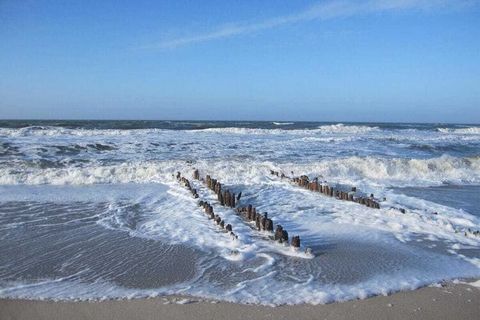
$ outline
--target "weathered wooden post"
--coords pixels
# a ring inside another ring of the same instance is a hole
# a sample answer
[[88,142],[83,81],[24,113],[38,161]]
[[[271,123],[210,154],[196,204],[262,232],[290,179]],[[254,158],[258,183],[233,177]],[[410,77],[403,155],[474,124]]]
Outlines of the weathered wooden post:
[[261,214],[258,214],[256,217],[256,221],[255,219],[257,229],[260,231],[261,229]]
[[226,204],[228,207],[232,207],[231,204],[231,195],[228,189],[226,192]]
[[274,238],[275,240],[281,242],[279,243],[287,242],[288,244],[288,233],[286,230],[285,231],[281,225],[277,225],[277,227],[275,231]]
[[265,212],[260,221],[262,229],[263,230],[265,230],[266,225],[266,221],[268,218],[268,213]]
[[271,219],[267,218],[266,217],[265,224],[265,230],[268,231],[273,231],[273,221]]
[[293,236],[291,242],[291,244],[292,246],[297,248],[300,247],[301,242],[300,241],[300,237],[298,236]]
[[277,241],[281,241],[282,237],[282,233],[283,229],[281,225],[277,225],[274,236],[274,239]]

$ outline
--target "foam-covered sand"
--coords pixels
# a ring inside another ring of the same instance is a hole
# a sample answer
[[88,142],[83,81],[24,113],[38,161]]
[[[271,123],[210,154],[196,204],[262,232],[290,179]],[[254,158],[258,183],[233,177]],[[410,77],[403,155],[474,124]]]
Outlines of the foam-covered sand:
[[[244,124],[222,126],[205,123],[188,124],[189,130],[145,127],[138,129],[96,128],[112,124],[90,123],[85,127],[32,126],[21,128],[0,128],[0,298],[18,299],[93,300],[136,298],[153,298],[166,295],[186,295],[229,302],[268,305],[322,304],[388,294],[453,280],[480,276],[480,237],[473,233],[480,226],[478,195],[480,180],[480,137],[475,126],[381,125],[270,123],[248,127]],[[210,174],[235,193],[243,192],[240,205],[251,204],[289,231],[290,236],[299,235],[303,241],[299,250],[268,240],[268,233],[255,230],[232,210],[219,205],[215,195],[198,181],[192,182],[202,199],[209,201],[225,222],[232,224],[238,239],[234,239],[209,220],[188,191],[171,175],[178,171],[189,177],[198,168],[202,176]],[[354,186],[367,194],[374,193],[382,208],[375,210],[352,202],[342,201],[305,190],[270,174],[270,169],[290,175],[306,174],[329,182]],[[167,124],[173,127],[187,124]]]
[[269,307],[254,305],[245,305],[200,299],[192,297],[170,296],[160,298],[128,300],[119,300],[96,302],[61,302],[17,300],[0,300],[0,318],[4,319],[31,320],[29,319],[48,320],[67,319],[71,320],[90,319],[114,320],[147,319],[193,319],[197,320],[218,319],[326,319],[355,319],[359,320],[388,319],[430,319],[434,320],[451,319],[477,319],[480,312],[480,288],[471,285],[461,284],[449,284],[441,287],[428,287],[413,291],[396,293],[390,296],[381,296],[372,298],[318,306],[308,305]]
[[[439,204],[427,203],[428,210],[422,207],[425,200],[389,193],[389,205],[396,205],[396,197],[411,208],[405,215],[393,209],[368,210],[354,203],[346,203],[306,191],[274,178],[271,183],[248,187],[250,191],[244,193],[243,198],[261,211],[268,210],[276,223],[280,223],[292,234],[301,234],[304,240],[300,251],[265,240],[266,234],[255,231],[230,209],[216,206],[215,211],[234,226],[238,239],[234,240],[208,220],[189,193],[172,178],[169,184],[62,186],[2,187],[2,195],[7,204],[2,207],[2,229],[4,233],[1,261],[4,279],[19,277],[22,281],[3,281],[0,293],[2,297],[50,299],[96,299],[153,297],[166,294],[184,294],[236,302],[271,305],[311,303],[320,304],[366,297],[419,287],[447,279],[479,276],[478,256],[465,256],[463,250],[478,249],[479,237],[465,237],[462,232],[455,232],[478,224],[478,218]],[[201,197],[216,204],[213,193],[195,182]],[[12,221],[8,210],[14,210],[19,217]],[[303,248],[312,249],[312,256],[303,256]],[[433,215],[430,210],[436,210],[439,214]]]

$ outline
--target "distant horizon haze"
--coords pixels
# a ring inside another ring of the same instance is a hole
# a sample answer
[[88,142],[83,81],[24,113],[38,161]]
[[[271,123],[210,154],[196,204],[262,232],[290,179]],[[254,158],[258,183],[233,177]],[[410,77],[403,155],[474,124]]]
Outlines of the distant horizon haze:
[[34,118],[30,119],[26,118],[0,118],[0,127],[2,127],[2,122],[33,122],[37,123],[48,122],[56,122],[63,124],[62,122],[68,123],[81,122],[128,122],[176,122],[180,123],[184,122],[203,123],[211,122],[216,123],[230,123],[234,124],[245,123],[267,123],[281,125],[290,124],[332,124],[355,125],[400,125],[404,124],[409,125],[426,125],[475,126],[480,126],[480,123],[469,122],[405,122],[383,121],[341,121],[319,120],[280,120],[276,119],[258,120],[240,119],[236,120],[208,119],[135,119],[115,119],[75,118],[52,118],[48,119]]

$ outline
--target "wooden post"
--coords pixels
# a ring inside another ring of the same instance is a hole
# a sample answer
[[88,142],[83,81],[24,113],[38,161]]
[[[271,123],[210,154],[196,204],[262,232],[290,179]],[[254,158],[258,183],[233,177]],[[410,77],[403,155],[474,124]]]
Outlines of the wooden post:
[[261,216],[259,213],[256,217],[256,221],[255,219],[257,229],[260,230],[261,230]]
[[250,203],[247,207],[247,218],[248,220],[252,220],[252,206]]
[[231,202],[231,195],[228,189],[226,192],[226,197],[227,199],[226,204],[228,207],[232,207]]
[[300,237],[298,236],[293,236],[292,239],[291,244],[292,246],[297,248],[300,247],[301,242],[300,241]]
[[274,236],[274,238],[276,241],[280,241],[280,242],[282,241],[283,231],[283,227],[281,225],[277,225]]
[[268,231],[273,231],[273,221],[271,219],[267,218],[266,217],[265,224],[265,230]]

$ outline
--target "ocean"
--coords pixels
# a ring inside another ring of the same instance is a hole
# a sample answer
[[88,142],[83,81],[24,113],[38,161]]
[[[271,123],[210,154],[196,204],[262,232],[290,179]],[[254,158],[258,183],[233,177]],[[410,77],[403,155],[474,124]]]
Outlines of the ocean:
[[[369,297],[455,280],[480,277],[480,219],[480,125],[427,124],[213,121],[52,121],[0,120],[0,298],[79,300],[125,299],[176,294],[236,302],[272,305],[311,303],[315,304]],[[194,169],[198,169],[202,178],[210,175],[236,194],[243,192],[238,206],[254,205],[260,213],[267,212],[275,225],[280,224],[292,235],[300,235],[301,247],[297,249],[271,240],[269,233],[257,230],[232,209],[219,205],[215,194],[200,182],[191,179]],[[332,185],[354,187],[379,201],[380,210],[349,201],[343,201],[301,188],[290,181],[271,174],[271,169],[290,177],[304,175]],[[199,199],[208,200],[226,223],[232,224],[236,239],[212,222],[198,205]],[[177,170],[191,180],[200,197],[196,199],[174,178]]]

